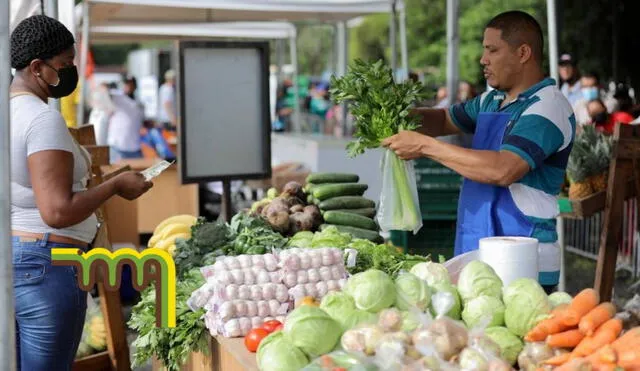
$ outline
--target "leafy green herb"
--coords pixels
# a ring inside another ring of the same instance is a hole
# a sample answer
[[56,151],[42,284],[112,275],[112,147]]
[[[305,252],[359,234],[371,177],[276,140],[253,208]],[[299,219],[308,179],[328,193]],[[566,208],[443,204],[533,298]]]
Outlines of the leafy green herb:
[[205,255],[216,251],[232,241],[232,234],[228,226],[224,222],[208,223],[205,218],[200,218],[196,224],[192,227],[192,237],[188,240],[180,239],[176,240],[176,256],[174,256],[174,260],[178,277],[180,277],[191,269],[201,266],[203,258]]
[[422,262],[431,261],[428,256],[411,255],[402,253],[394,246],[386,244],[381,244],[377,245],[371,241],[359,239],[354,239],[348,247],[354,249],[358,252],[355,267],[349,268],[349,273],[353,274],[365,271],[369,269],[377,269],[385,272],[394,278],[403,270],[409,271],[415,264]]
[[330,93],[333,101],[338,104],[346,102],[355,120],[355,130],[354,137],[358,138],[347,146],[351,158],[363,153],[366,149],[379,147],[382,140],[395,134],[402,130],[413,130],[419,127],[417,118],[409,115],[409,111],[415,102],[423,97],[423,87],[421,83],[408,80],[401,83],[395,83],[393,77],[392,70],[380,60],[374,63],[367,63],[357,58],[344,76],[337,78],[332,76]]
[[208,353],[207,332],[202,317],[205,313],[204,309],[194,312],[185,304],[192,292],[204,284],[204,280],[198,269],[194,269],[185,273],[183,278],[177,281],[176,288],[176,328],[162,328],[156,327],[155,287],[150,287],[142,293],[142,300],[134,306],[128,325],[138,333],[138,338],[134,341],[135,351],[133,365],[134,367],[142,365],[149,361],[154,356],[158,358],[169,371],[179,371],[186,361],[190,353],[195,352]]

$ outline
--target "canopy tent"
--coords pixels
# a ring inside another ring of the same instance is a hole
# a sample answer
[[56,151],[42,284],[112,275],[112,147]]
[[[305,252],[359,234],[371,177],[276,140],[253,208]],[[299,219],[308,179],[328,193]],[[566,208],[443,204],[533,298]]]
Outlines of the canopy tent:
[[[219,38],[229,39],[227,38],[289,40],[291,63],[294,67],[294,79],[297,69],[296,46],[296,29],[293,24],[285,22],[225,22],[221,23],[214,23],[164,24],[158,23],[94,26],[90,28],[90,40],[95,43],[118,43],[135,42],[145,40],[177,40],[186,39],[193,40]],[[78,108],[78,118],[84,117],[84,104],[83,99]],[[272,102],[271,106],[272,118],[275,107],[275,91],[271,91]],[[282,70],[281,59],[278,59],[278,71]]]
[[[279,21],[337,23],[338,56],[337,74],[345,74],[347,65],[347,22],[355,18],[371,14],[392,13],[391,31],[392,49],[392,67],[396,70],[396,11],[400,16],[400,31],[403,71],[405,78],[408,73],[408,62],[406,41],[404,4],[402,0],[274,0],[270,1],[258,0],[85,0],[82,4],[83,34],[88,34],[93,26],[130,25],[140,23],[186,24],[197,23],[253,21]],[[294,82],[293,87],[297,103],[295,116],[296,130],[300,131],[299,101],[298,85]],[[80,50],[87,50],[89,38],[83,38],[84,47]],[[83,53],[81,60],[87,57]]]
[[142,24],[125,24],[96,26],[90,27],[90,41],[98,43],[124,42],[145,40],[174,39],[227,38],[270,39],[282,39],[295,40],[297,30],[293,24],[284,22],[226,22],[221,23],[167,24],[154,23]]

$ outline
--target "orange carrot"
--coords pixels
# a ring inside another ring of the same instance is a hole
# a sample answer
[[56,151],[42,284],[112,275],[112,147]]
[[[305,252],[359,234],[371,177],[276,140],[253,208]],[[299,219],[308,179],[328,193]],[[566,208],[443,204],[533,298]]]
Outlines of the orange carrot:
[[614,316],[616,312],[616,308],[611,302],[605,302],[600,304],[593,309],[580,319],[579,328],[581,332],[588,336],[592,336],[596,329],[601,325]]
[[587,359],[594,364],[606,363],[615,364],[617,361],[617,354],[615,350],[610,343],[602,347],[595,352],[588,356]]
[[525,339],[528,342],[538,342],[545,341],[548,335],[551,335],[559,333],[569,329],[569,326],[564,325],[563,320],[564,320],[563,313],[568,307],[568,304],[562,304],[553,310],[550,317],[537,323],[535,327],[526,334]]
[[627,331],[621,336],[617,339],[611,344],[614,349],[619,352],[624,350],[627,348],[640,347],[640,327],[636,327]]
[[564,318],[563,323],[568,326],[574,326],[578,325],[582,317],[583,317],[598,305],[599,301],[599,296],[598,292],[591,288],[583,290],[573,298],[568,308],[564,311],[562,315]]
[[585,334],[578,329],[574,329],[547,336],[546,341],[547,345],[553,348],[574,348],[585,338]]
[[579,371],[589,369],[591,369],[590,364],[586,359],[582,358],[575,358],[554,369],[554,371]]
[[548,359],[543,362],[546,365],[555,366],[559,366],[564,364],[570,360],[570,353],[562,353],[564,354],[560,354]]
[[572,356],[577,357],[587,356],[590,355],[605,345],[613,343],[619,335],[622,330],[622,320],[613,318],[607,321],[598,328],[592,337],[587,337],[581,342],[576,347],[572,352]]

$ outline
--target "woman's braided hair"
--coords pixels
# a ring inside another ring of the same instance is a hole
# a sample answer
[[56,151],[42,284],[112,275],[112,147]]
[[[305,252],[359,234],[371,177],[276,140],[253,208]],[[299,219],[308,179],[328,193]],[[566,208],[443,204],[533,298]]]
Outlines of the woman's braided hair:
[[53,18],[43,15],[35,15],[21,21],[11,34],[11,66],[17,70],[21,70],[30,64],[33,59],[49,59],[61,53],[70,48],[74,45],[75,41],[70,31],[60,22]]

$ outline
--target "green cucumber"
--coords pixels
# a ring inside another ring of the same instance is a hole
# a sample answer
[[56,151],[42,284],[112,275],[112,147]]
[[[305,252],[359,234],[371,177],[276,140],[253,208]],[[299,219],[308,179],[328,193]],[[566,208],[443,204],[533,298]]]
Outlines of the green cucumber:
[[355,238],[366,239],[371,241],[375,243],[383,243],[384,241],[381,235],[377,232],[359,228],[347,226],[327,224],[323,224],[319,227],[321,232],[322,231],[331,226],[336,227],[339,231],[343,233],[347,233],[351,234]]
[[[359,208],[355,209],[337,209],[333,211],[336,211],[360,215],[370,218],[374,218],[376,214],[376,209],[374,208]],[[326,212],[332,211],[333,210],[322,211],[323,215]]]
[[347,173],[327,173],[314,173],[309,175],[306,180],[307,183],[321,184],[326,183],[357,183],[359,180],[359,176],[355,174]]
[[348,226],[360,228],[374,231],[378,231],[378,227],[374,220],[365,216],[355,214],[351,213],[347,213],[339,211],[327,211],[323,216],[326,223],[330,224]]
[[309,194],[307,197],[307,204],[314,204],[315,199],[312,194]]
[[352,209],[375,208],[375,202],[371,200],[361,196],[339,196],[322,201],[318,206],[322,210]]
[[368,188],[368,184],[350,183],[345,183],[343,184],[332,184],[320,185],[313,188],[312,193],[315,198],[321,201],[335,197],[344,196],[362,196]]

